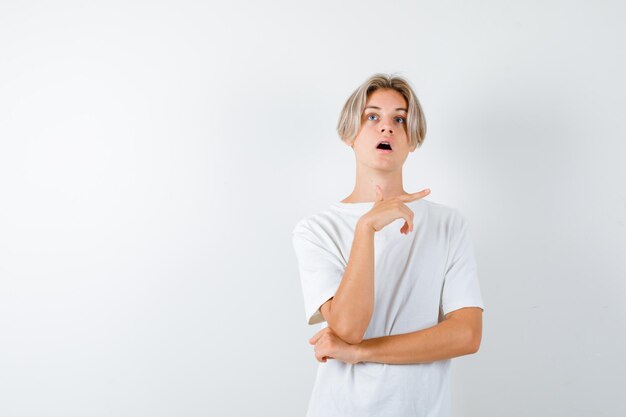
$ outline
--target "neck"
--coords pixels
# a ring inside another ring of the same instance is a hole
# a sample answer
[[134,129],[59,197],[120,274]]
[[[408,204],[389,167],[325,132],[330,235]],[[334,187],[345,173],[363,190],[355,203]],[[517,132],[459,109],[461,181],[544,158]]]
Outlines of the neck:
[[376,185],[380,186],[382,190],[384,199],[407,194],[403,189],[402,174],[402,169],[391,171],[372,170],[357,164],[356,171],[356,181],[355,186],[351,194],[341,201],[345,203],[372,202],[376,200]]

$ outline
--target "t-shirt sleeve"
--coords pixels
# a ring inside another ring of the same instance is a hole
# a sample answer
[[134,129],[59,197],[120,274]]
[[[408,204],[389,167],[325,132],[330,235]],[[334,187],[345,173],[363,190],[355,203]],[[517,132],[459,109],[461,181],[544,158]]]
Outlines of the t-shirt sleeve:
[[484,310],[484,306],[479,285],[477,273],[477,266],[474,254],[473,244],[469,234],[468,226],[464,217],[456,212],[455,227],[456,232],[452,235],[450,244],[442,293],[441,308],[444,316],[450,312],[465,307],[479,307]]
[[324,303],[334,296],[345,271],[345,267],[339,255],[335,253],[326,245],[301,221],[293,230],[292,240],[297,259],[304,300],[305,311],[307,323],[311,325],[324,322],[325,320],[319,309]]

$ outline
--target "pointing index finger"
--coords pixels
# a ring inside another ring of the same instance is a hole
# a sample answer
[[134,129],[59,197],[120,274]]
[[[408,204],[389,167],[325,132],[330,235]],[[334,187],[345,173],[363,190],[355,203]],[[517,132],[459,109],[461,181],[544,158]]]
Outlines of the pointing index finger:
[[430,194],[430,189],[427,188],[423,190],[418,192],[407,195],[402,196],[399,198],[403,201],[413,201],[417,199],[422,198]]

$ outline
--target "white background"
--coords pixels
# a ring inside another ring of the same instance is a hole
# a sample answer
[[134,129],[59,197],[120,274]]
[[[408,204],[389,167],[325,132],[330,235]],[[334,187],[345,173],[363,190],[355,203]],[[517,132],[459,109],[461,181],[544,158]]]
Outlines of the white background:
[[625,337],[626,243],[625,26],[626,8],[622,2],[449,2],[381,1],[253,2],[43,2],[2,1],[0,9],[0,416],[304,416],[318,364],[307,340],[319,327],[307,325],[291,234],[296,221],[348,196],[354,184],[354,155],[334,132],[339,113],[350,92],[374,72],[396,72],[412,81],[428,120],[427,140],[405,163],[404,182],[408,193],[431,187],[429,200],[458,208],[467,217],[476,251],[485,309],[482,345],[478,354],[453,359],[454,416],[624,416],[626,411],[621,392],[626,382]]

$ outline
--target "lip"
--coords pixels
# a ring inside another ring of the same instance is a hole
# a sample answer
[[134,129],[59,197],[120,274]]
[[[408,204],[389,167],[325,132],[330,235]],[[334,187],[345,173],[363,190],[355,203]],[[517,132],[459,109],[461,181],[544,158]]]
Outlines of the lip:
[[377,152],[383,154],[388,154],[393,152],[392,150],[382,149],[376,149]]
[[[377,143],[376,147],[377,150],[381,151],[380,149],[377,149],[378,146],[383,142],[388,142],[390,146],[392,149],[393,150],[394,145],[393,141],[389,138],[381,138],[381,140]],[[387,150],[381,150],[386,152],[382,152],[384,153],[388,153],[392,151]]]

